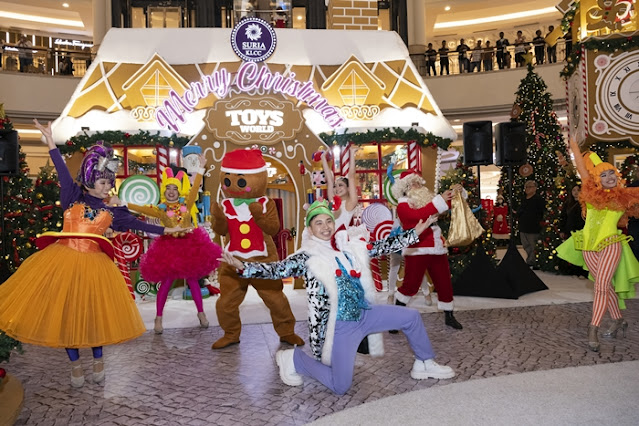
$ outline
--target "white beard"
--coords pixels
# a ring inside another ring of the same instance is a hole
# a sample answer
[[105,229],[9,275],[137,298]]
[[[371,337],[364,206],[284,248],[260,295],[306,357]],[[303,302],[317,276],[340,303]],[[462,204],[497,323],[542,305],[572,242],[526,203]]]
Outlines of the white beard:
[[414,209],[418,209],[422,208],[432,201],[435,196],[427,187],[423,186],[420,188],[412,189],[407,192],[408,203],[410,207]]

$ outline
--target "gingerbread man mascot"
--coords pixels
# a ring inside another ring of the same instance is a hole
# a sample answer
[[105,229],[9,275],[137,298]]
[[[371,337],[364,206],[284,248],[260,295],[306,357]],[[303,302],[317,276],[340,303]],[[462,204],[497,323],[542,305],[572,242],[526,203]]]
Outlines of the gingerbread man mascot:
[[[228,243],[225,249],[232,255],[244,261],[255,262],[271,262],[279,260],[272,237],[279,231],[279,219],[274,201],[266,197],[267,177],[266,164],[259,149],[242,149],[226,153],[222,160],[220,180],[225,198],[220,203],[212,202],[213,229],[218,235],[225,236]],[[216,306],[217,317],[225,335],[212,345],[212,349],[219,349],[240,342],[241,325],[239,307],[245,297],[249,285],[253,286],[270,311],[274,329],[280,337],[280,341],[295,345],[303,345],[304,341],[294,333],[295,319],[287,299],[283,292],[283,284],[281,280],[241,278],[234,267],[223,262],[218,270],[221,294]]]

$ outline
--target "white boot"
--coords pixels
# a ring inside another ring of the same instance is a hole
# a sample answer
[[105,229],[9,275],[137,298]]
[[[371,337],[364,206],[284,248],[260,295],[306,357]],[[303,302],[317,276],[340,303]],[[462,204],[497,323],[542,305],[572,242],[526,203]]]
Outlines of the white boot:
[[302,376],[297,373],[295,369],[293,357],[294,353],[294,349],[290,349],[286,350],[281,350],[277,351],[276,356],[276,362],[279,367],[279,372],[281,380],[286,384],[290,386],[301,386],[303,382]]
[[420,380],[431,378],[438,379],[448,379],[455,376],[454,370],[450,367],[437,364],[433,359],[422,361],[416,359],[411,372],[411,376],[413,379]]

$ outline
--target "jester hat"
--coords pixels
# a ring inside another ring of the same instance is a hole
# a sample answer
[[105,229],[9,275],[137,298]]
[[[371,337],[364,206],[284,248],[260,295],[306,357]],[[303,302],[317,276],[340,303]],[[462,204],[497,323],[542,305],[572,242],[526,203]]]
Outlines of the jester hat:
[[175,176],[172,169],[167,167],[163,170],[162,175],[161,186],[160,191],[161,203],[166,203],[167,201],[165,195],[166,189],[168,185],[175,185],[177,186],[180,198],[184,199],[187,197],[191,187],[188,175],[183,171],[179,171]]
[[583,155],[586,167],[590,175],[598,187],[602,187],[600,176],[602,172],[609,170],[613,170],[617,176],[619,180],[620,186],[625,186],[625,181],[622,177],[618,170],[612,164],[607,162],[603,162],[599,156],[595,153],[591,152],[585,152]]

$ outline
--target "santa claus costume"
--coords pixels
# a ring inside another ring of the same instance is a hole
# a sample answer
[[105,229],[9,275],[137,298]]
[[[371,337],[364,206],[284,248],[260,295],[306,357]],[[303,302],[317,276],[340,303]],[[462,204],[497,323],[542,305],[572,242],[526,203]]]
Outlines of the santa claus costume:
[[[448,250],[440,228],[435,221],[420,237],[420,241],[404,249],[403,254],[405,258],[405,274],[403,284],[395,294],[395,304],[400,305],[406,305],[419,289],[426,270],[431,278],[438,296],[438,309],[445,311],[445,324],[456,329],[462,329],[461,324],[453,317],[453,295],[451,277],[447,256]],[[398,199],[397,214],[403,229],[412,229],[420,219],[425,220],[432,215],[445,213],[450,207],[450,202],[442,195],[436,195],[424,186],[425,180],[414,170],[406,170],[396,179],[392,189],[393,195]]]

